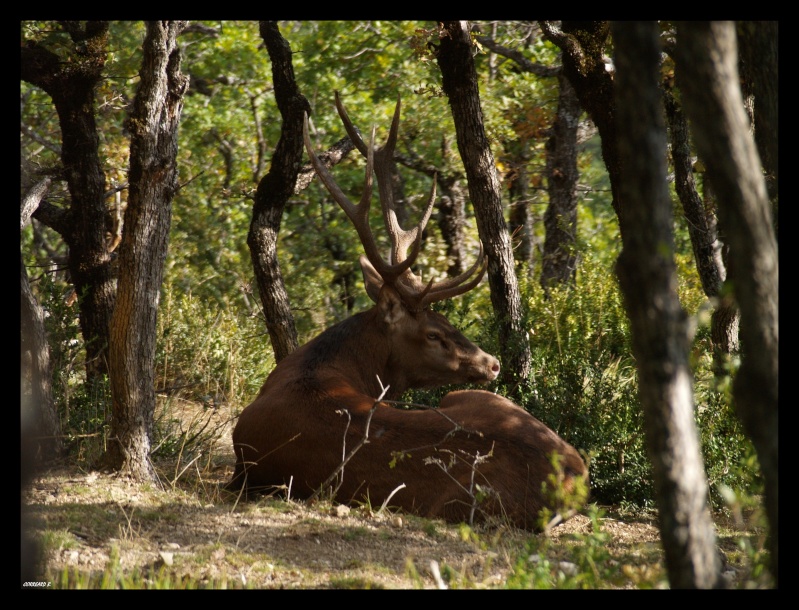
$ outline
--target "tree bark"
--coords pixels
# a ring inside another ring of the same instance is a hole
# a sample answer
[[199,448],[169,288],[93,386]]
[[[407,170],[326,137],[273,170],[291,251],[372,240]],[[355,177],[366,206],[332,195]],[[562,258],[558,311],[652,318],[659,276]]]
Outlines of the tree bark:
[[410,158],[395,152],[394,156],[396,161],[404,166],[424,174],[437,180],[438,201],[435,205],[437,211],[436,218],[446,248],[448,263],[447,274],[454,278],[465,270],[467,254],[465,250],[464,239],[466,193],[462,181],[462,173],[452,169],[450,160],[452,156],[451,139],[445,135],[441,143],[442,165],[438,167],[423,160],[409,148]]
[[[24,264],[21,260],[21,398],[23,439],[27,446],[23,446],[23,466],[32,467],[37,463],[50,461],[60,456],[64,450],[60,422],[52,396],[52,368],[43,311],[32,290]],[[21,212],[20,229],[26,227],[53,180],[46,176],[30,187],[21,201]]]
[[708,490],[694,417],[693,382],[688,360],[689,340],[686,317],[678,298],[670,197],[666,185],[666,137],[659,80],[660,47],[657,22],[614,22],[612,27],[616,52],[616,109],[618,144],[621,173],[620,193],[628,206],[626,211],[628,232],[617,265],[618,275],[632,329],[633,347],[639,373],[640,396],[644,414],[647,447],[652,464],[665,562],[672,588],[715,588],[721,586],[719,556],[716,549],[714,529],[708,504]]
[[727,273],[722,254],[722,246],[718,235],[715,205],[710,189],[706,189],[707,196],[704,202],[698,192],[695,184],[689,137],[688,125],[679,102],[673,91],[673,79],[668,79],[665,85],[664,98],[670,135],[672,163],[675,179],[675,190],[682,205],[691,241],[698,274],[705,294],[710,298],[716,299],[716,305],[711,320],[711,337],[714,354],[714,368],[721,374],[727,374],[727,363],[732,355],[739,351],[738,333],[739,325],[739,314],[736,304],[721,290]]
[[575,91],[582,107],[588,114],[600,133],[602,154],[611,185],[612,205],[619,221],[619,227],[622,240],[625,236],[625,202],[620,198],[619,181],[620,165],[616,131],[613,71],[604,54],[610,35],[609,23],[605,21],[563,21],[560,28],[552,21],[539,21],[545,37],[562,50],[563,73],[568,79]]
[[530,177],[527,171],[527,166],[530,162],[529,141],[521,139],[505,144],[505,151],[510,158],[511,176],[508,180],[508,191],[510,200],[508,218],[508,226],[512,241],[515,260],[524,267],[528,275],[532,274],[534,263],[534,255],[536,242],[534,231],[534,218],[531,212]]
[[460,180],[456,177],[439,175],[438,182],[440,186],[440,196],[437,205],[437,220],[440,231],[445,244],[448,262],[447,274],[451,277],[455,277],[462,273],[466,267],[465,263],[466,257],[464,242],[464,228],[466,224],[465,211],[465,194]]
[[756,449],[765,485],[765,503],[769,524],[769,541],[770,563],[774,584],[778,586],[778,260],[777,245],[770,204],[760,160],[745,111],[739,81],[735,27],[734,22],[681,22],[678,27],[676,48],[677,78],[687,116],[691,123],[697,150],[707,165],[707,174],[718,202],[720,228],[730,243],[728,274],[740,311],[740,331],[743,354],[733,387],[736,409]]
[[738,21],[737,27],[742,83],[746,93],[754,98],[753,115],[754,136],[763,167],[767,188],[772,205],[775,219],[777,215],[778,183],[778,82],[778,21]]
[[277,362],[297,348],[298,342],[295,324],[277,256],[277,243],[283,211],[289,198],[293,194],[300,169],[303,149],[302,138],[303,113],[311,114],[310,105],[297,86],[293,70],[290,46],[280,33],[276,21],[263,21],[259,27],[272,63],[273,83],[277,104],[283,120],[280,138],[274,153],[269,171],[260,182],[256,192],[252,219],[247,240],[263,306],[266,324]]
[[526,378],[530,371],[531,357],[527,336],[521,325],[521,300],[515,273],[512,248],[503,213],[498,179],[494,160],[484,128],[476,71],[472,55],[473,45],[470,37],[468,23],[459,21],[440,22],[440,43],[437,58],[442,75],[443,87],[451,108],[456,129],[457,142],[467,175],[469,194],[474,206],[478,231],[488,256],[488,274],[492,304],[499,323],[500,358],[503,362],[503,381],[510,383]]
[[[29,42],[21,49],[21,78],[50,94],[58,115],[62,135],[61,158],[70,195],[70,206],[65,222],[52,228],[59,231],[69,248],[68,263],[71,281],[79,298],[80,325],[85,345],[87,384],[101,380],[108,372],[107,353],[109,341],[109,327],[116,291],[116,281],[112,266],[112,258],[106,242],[107,223],[111,221],[104,204],[105,178],[99,154],[99,139],[95,117],[94,93],[102,78],[107,54],[108,22],[88,22],[82,27],[76,22],[61,22],[61,27],[69,34],[72,44],[67,61],[39,43]],[[37,219],[45,223],[48,217],[36,214]]]
[[550,201],[544,216],[545,238],[540,283],[545,292],[554,285],[571,285],[575,281],[577,262],[577,205],[576,190],[579,174],[577,166],[577,137],[581,108],[576,93],[566,77],[562,73],[558,76],[559,88],[559,100],[557,114],[546,148],[547,152],[546,171]]
[[136,480],[157,480],[150,459],[150,445],[156,400],[154,374],[158,306],[171,221],[171,203],[178,187],[177,151],[178,145],[177,135],[188,78],[180,72],[180,51],[176,40],[187,22],[147,22],[139,84],[128,126],[131,136],[129,201],[125,214],[125,230],[119,249],[119,276],[117,301],[111,321],[110,369],[112,400],[111,438],[104,459],[107,466]]

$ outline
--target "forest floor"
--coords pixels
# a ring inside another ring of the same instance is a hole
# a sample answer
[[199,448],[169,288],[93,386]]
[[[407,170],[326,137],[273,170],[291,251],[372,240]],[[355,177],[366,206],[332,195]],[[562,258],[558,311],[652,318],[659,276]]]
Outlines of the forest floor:
[[[214,444],[194,461],[176,457],[156,464],[162,484],[139,485],[117,476],[90,470],[73,461],[40,473],[23,493],[25,527],[43,550],[41,580],[50,588],[138,588],[401,589],[538,587],[597,588],[668,588],[657,522],[653,514],[624,515],[610,506],[576,515],[544,536],[505,527],[470,528],[371,507],[343,507],[325,501],[312,505],[272,498],[240,503],[219,490],[232,474],[233,461],[230,440],[230,417],[224,412],[187,404],[181,417],[175,419],[177,438],[186,438],[180,431],[203,430]],[[725,560],[724,576],[732,587],[767,587],[742,547],[762,545],[763,531],[749,523],[736,527],[721,515],[717,542]]]

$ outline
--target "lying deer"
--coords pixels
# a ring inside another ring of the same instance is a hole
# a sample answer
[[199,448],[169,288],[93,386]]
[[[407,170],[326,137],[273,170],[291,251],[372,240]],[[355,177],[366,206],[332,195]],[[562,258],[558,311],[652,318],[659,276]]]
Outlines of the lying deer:
[[[549,504],[548,497],[554,474],[552,455],[557,454],[560,482],[569,491],[578,479],[587,480],[587,468],[577,451],[531,414],[506,399],[481,389],[447,393],[437,409],[409,410],[390,405],[411,388],[432,388],[450,384],[487,383],[496,379],[501,368],[497,359],[481,350],[429,305],[465,293],[478,284],[487,268],[482,246],[473,267],[457,277],[425,284],[410,270],[420,251],[422,232],[432,212],[436,189],[435,180],[421,222],[411,230],[402,230],[396,217],[389,173],[398,132],[400,104],[398,100],[388,139],[384,146],[374,150],[374,126],[368,146],[361,140],[336,93],[336,106],[350,138],[368,161],[363,195],[357,206],[350,201],[315,154],[309,138],[307,114],[304,123],[304,144],[319,178],[355,226],[366,253],[360,259],[366,291],[376,305],[333,326],[279,362],[252,403],[243,410],[232,435],[237,462],[228,490],[250,492],[282,488],[293,497],[306,499],[329,489],[340,503],[369,501],[373,506],[385,503],[421,516],[473,522],[497,516],[521,528],[538,529],[540,511]],[[388,261],[382,259],[368,222],[374,170],[377,179],[384,222],[392,243]]]

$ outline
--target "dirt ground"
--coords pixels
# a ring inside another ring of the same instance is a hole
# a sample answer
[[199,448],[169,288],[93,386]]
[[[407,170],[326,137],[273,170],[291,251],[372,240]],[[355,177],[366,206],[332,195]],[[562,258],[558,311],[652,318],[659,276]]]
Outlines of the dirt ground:
[[[103,573],[128,575],[122,586],[240,588],[497,588],[503,586],[533,535],[527,532],[504,528],[469,531],[441,521],[431,521],[404,514],[340,506],[323,502],[313,506],[267,497],[254,502],[236,502],[220,493],[219,487],[229,478],[233,466],[228,413],[208,410],[206,430],[214,430],[214,450],[195,460],[175,460],[158,465],[162,485],[138,485],[116,476],[68,464],[40,474],[23,496],[30,531],[46,532],[45,577],[52,587],[74,586],[83,578],[85,587],[97,587]],[[631,579],[618,588],[629,588],[642,581],[665,587],[657,524],[653,519],[638,517],[628,521],[606,516],[601,522],[608,550],[630,563]],[[565,542],[592,533],[593,525],[588,516],[580,514],[551,530],[547,559],[569,565]],[[191,419],[183,417],[183,425],[194,426]]]

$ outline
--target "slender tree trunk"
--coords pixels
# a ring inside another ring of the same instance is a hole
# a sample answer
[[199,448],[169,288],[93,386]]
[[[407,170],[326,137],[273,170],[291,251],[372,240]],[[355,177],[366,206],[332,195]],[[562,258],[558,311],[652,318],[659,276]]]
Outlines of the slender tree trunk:
[[472,54],[473,48],[468,23],[459,21],[441,22],[440,46],[438,52],[438,61],[443,79],[443,86],[452,110],[456,131],[458,147],[466,170],[470,197],[474,206],[479,234],[488,255],[488,274],[492,303],[499,322],[500,358],[503,362],[503,379],[509,383],[526,378],[529,373],[531,356],[527,336],[521,327],[521,302],[515,270],[512,248],[503,213],[498,179],[494,160],[484,128],[476,71]]
[[437,213],[436,218],[446,249],[448,261],[447,274],[453,278],[464,271],[467,255],[464,244],[465,210],[466,195],[462,180],[462,172],[452,169],[451,164],[452,152],[451,139],[445,135],[441,143],[442,161],[441,166],[435,166],[421,159],[412,150],[410,158],[395,152],[394,156],[397,162],[407,167],[437,180],[438,200],[435,205]]
[[302,140],[303,113],[311,114],[310,106],[296,84],[292,63],[290,46],[280,33],[276,21],[263,21],[260,26],[261,35],[266,45],[272,64],[273,84],[278,107],[283,119],[280,138],[272,158],[270,169],[258,185],[253,208],[253,215],[247,240],[263,306],[266,324],[277,362],[298,347],[297,333],[277,256],[277,244],[283,211],[289,198],[293,194],[300,169],[303,149]]
[[559,100],[557,114],[547,146],[547,173],[549,202],[544,219],[546,235],[542,260],[541,284],[545,291],[554,285],[570,285],[575,281],[577,262],[577,205],[576,190],[579,174],[577,166],[577,136],[581,107],[575,91],[566,77],[562,73],[558,76],[559,88]]
[[777,215],[778,185],[778,130],[778,35],[779,27],[777,21],[740,21],[735,24],[737,28],[742,82],[746,94],[753,97],[753,123],[755,140],[764,170],[767,188],[772,205],[775,219]]
[[710,195],[703,201],[697,190],[694,177],[687,122],[669,81],[666,86],[664,97],[670,134],[672,163],[675,179],[675,190],[682,205],[688,228],[697,269],[704,292],[708,297],[716,299],[717,303],[711,321],[712,326],[711,335],[714,353],[714,368],[721,374],[726,374],[727,366],[731,354],[737,353],[739,346],[738,338],[739,314],[736,304],[722,290],[727,271],[722,254],[722,245],[718,237],[715,205],[710,205],[716,200]]
[[510,201],[508,219],[508,225],[512,240],[515,260],[526,268],[528,275],[532,273],[534,263],[535,241],[533,226],[533,216],[531,211],[530,178],[526,167],[530,160],[529,143],[525,140],[513,141],[510,146],[506,146],[506,152],[511,149],[508,154],[511,158],[512,175],[508,187]]
[[450,277],[455,277],[464,271],[465,254],[464,249],[463,229],[466,223],[465,216],[465,196],[461,182],[457,179],[446,179],[439,175],[440,195],[437,205],[437,221],[444,241],[449,262],[447,272]]
[[678,83],[687,115],[691,123],[698,152],[707,165],[707,174],[718,202],[720,228],[730,243],[728,274],[741,313],[740,330],[743,353],[733,388],[736,409],[756,449],[765,485],[765,504],[769,522],[769,546],[771,570],[775,586],[778,586],[778,327],[778,252],[771,207],[760,160],[745,111],[739,83],[735,26],[733,22],[681,22],[678,26],[676,51]]
[[125,228],[119,252],[120,272],[116,305],[111,322],[110,370],[113,407],[110,442],[104,458],[107,466],[137,480],[157,480],[150,459],[151,438],[156,401],[154,371],[158,307],[171,222],[171,203],[178,186],[177,154],[178,146],[177,135],[188,78],[180,72],[180,51],[176,40],[187,22],[147,22],[139,85],[129,123],[131,137],[129,201],[125,214]]
[[616,133],[617,125],[615,118],[614,82],[611,70],[604,55],[610,32],[608,21],[563,21],[560,28],[552,21],[539,21],[545,37],[561,49],[563,72],[575,90],[581,105],[598,129],[601,139],[602,156],[610,179],[613,207],[618,219],[621,238],[625,238],[626,210],[625,202],[620,198],[619,185],[620,164]]
[[[21,398],[23,435],[29,446],[23,448],[23,464],[27,458],[31,464],[41,461],[48,461],[61,455],[64,449],[59,419],[52,396],[52,371],[43,311],[31,289],[26,268],[21,260]],[[47,191],[51,182],[51,177],[45,177],[30,188],[22,200],[20,228],[27,226],[32,214]]]
[[626,212],[628,232],[616,267],[632,327],[633,346],[639,373],[641,402],[644,411],[647,447],[653,466],[655,489],[659,509],[660,531],[670,583],[673,588],[715,588],[721,586],[720,563],[708,501],[708,489],[694,416],[693,381],[688,360],[689,341],[686,316],[679,302],[674,254],[672,206],[666,184],[666,137],[659,83],[660,48],[657,22],[613,22],[613,31],[616,54],[616,91],[617,129],[621,168],[620,192],[628,207]]

